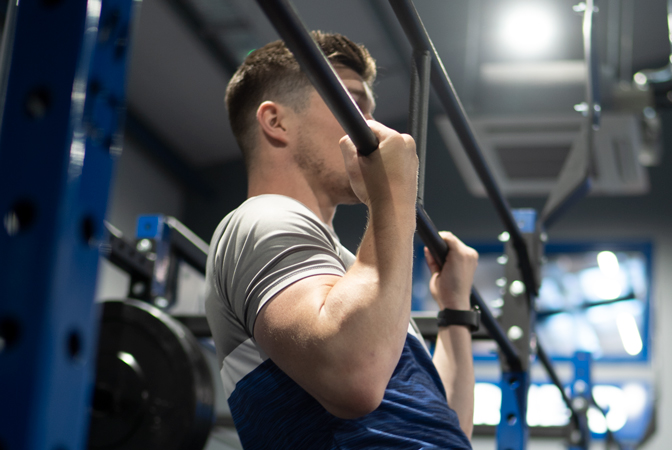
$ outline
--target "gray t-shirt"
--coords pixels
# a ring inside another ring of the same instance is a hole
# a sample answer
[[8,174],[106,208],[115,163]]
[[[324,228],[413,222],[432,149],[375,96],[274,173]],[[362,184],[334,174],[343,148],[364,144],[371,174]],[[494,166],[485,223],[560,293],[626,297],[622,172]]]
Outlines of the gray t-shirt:
[[399,361],[386,389],[382,403],[374,412],[354,420],[341,419],[332,415],[267,357],[253,338],[254,324],[258,313],[265,303],[291,284],[309,276],[327,274],[342,276],[354,262],[354,256],[340,244],[333,232],[313,213],[298,201],[280,195],[265,195],[249,199],[222,221],[212,239],[206,272],[206,312],[217,350],[225,393],[240,440],[245,449],[323,449],[327,450],[384,449],[471,449],[469,442],[459,426],[457,415],[447,404],[443,385],[417,330],[409,324],[408,335]]
[[[216,230],[211,241],[206,272],[206,313],[216,346],[226,392],[228,397],[238,381],[267,358],[253,339],[254,324],[258,313],[267,302],[285,288],[299,280],[314,275],[343,275],[354,262],[355,256],[341,245],[335,233],[303,204],[289,197],[278,195],[262,195],[248,199],[238,208],[225,217]],[[248,362],[241,366],[240,360]]]

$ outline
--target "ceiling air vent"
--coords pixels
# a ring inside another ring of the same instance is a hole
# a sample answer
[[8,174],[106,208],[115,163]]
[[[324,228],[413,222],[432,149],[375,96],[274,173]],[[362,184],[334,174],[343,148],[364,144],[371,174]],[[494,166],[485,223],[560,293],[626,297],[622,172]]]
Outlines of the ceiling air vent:
[[[585,118],[573,116],[520,117],[480,117],[472,119],[471,123],[484,157],[504,195],[511,196],[547,196],[555,184],[570,150],[578,138]],[[639,153],[642,146],[642,135],[638,118],[630,114],[603,114],[601,128],[596,132],[593,159],[593,183],[591,193],[605,195],[633,195],[647,193],[649,188],[647,173],[639,162]],[[439,116],[436,120],[441,134],[469,190],[476,196],[486,196],[485,191],[464,150],[446,116]]]

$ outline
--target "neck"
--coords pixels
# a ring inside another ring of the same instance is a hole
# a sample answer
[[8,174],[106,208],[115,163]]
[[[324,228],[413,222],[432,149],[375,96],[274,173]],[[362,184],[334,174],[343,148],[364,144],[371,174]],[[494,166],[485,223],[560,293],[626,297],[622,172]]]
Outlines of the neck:
[[335,214],[337,204],[325,193],[317,189],[315,183],[311,183],[300,170],[293,170],[287,167],[283,170],[276,166],[272,165],[265,170],[258,168],[248,174],[248,198],[266,194],[284,195],[300,202],[310,209],[324,224],[333,229],[333,218]]

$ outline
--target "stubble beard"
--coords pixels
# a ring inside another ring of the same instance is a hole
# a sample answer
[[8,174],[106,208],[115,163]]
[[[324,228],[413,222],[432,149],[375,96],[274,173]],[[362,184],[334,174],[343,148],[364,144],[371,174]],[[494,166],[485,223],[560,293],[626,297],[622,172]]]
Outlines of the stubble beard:
[[297,150],[294,154],[295,161],[299,167],[307,176],[313,182],[318,183],[327,194],[333,200],[335,204],[359,204],[361,202],[352,189],[349,178],[344,170],[341,172],[329,168],[323,159],[318,156],[315,152],[311,151],[311,146],[301,137]]

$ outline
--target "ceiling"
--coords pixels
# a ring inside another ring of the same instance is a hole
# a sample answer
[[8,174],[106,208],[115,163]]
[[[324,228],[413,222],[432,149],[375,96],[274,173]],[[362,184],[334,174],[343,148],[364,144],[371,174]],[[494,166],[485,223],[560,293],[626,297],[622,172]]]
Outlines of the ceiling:
[[[133,45],[133,53],[128,82],[128,109],[157,135],[187,164],[199,168],[239,158],[239,151],[231,133],[223,101],[225,87],[233,69],[249,51],[277,38],[275,31],[253,0],[143,0]],[[494,49],[497,43],[493,30],[502,7],[521,0],[416,0],[415,4],[458,92],[471,114],[494,112],[503,114],[520,104],[523,97],[531,99],[524,108],[534,108],[542,103],[547,110],[580,102],[584,88],[574,86],[571,96],[566,90],[546,86],[505,91],[500,85],[491,86],[477,83],[480,64],[499,61]],[[367,46],[379,64],[379,77],[375,87],[377,98],[376,118],[384,123],[403,123],[407,114],[410,48],[387,2],[383,0],[294,0],[293,4],[308,28],[339,32]],[[628,5],[634,5],[630,14],[632,25],[632,61],[629,72],[666,65],[670,54],[665,0],[602,0],[597,24],[606,23],[609,9],[618,4],[626,15]],[[571,11],[573,0],[539,0],[533,3],[549,3],[563,19],[561,59],[582,59],[580,17]],[[601,44],[601,53],[608,56],[608,44]],[[605,25],[604,42],[609,37]]]

